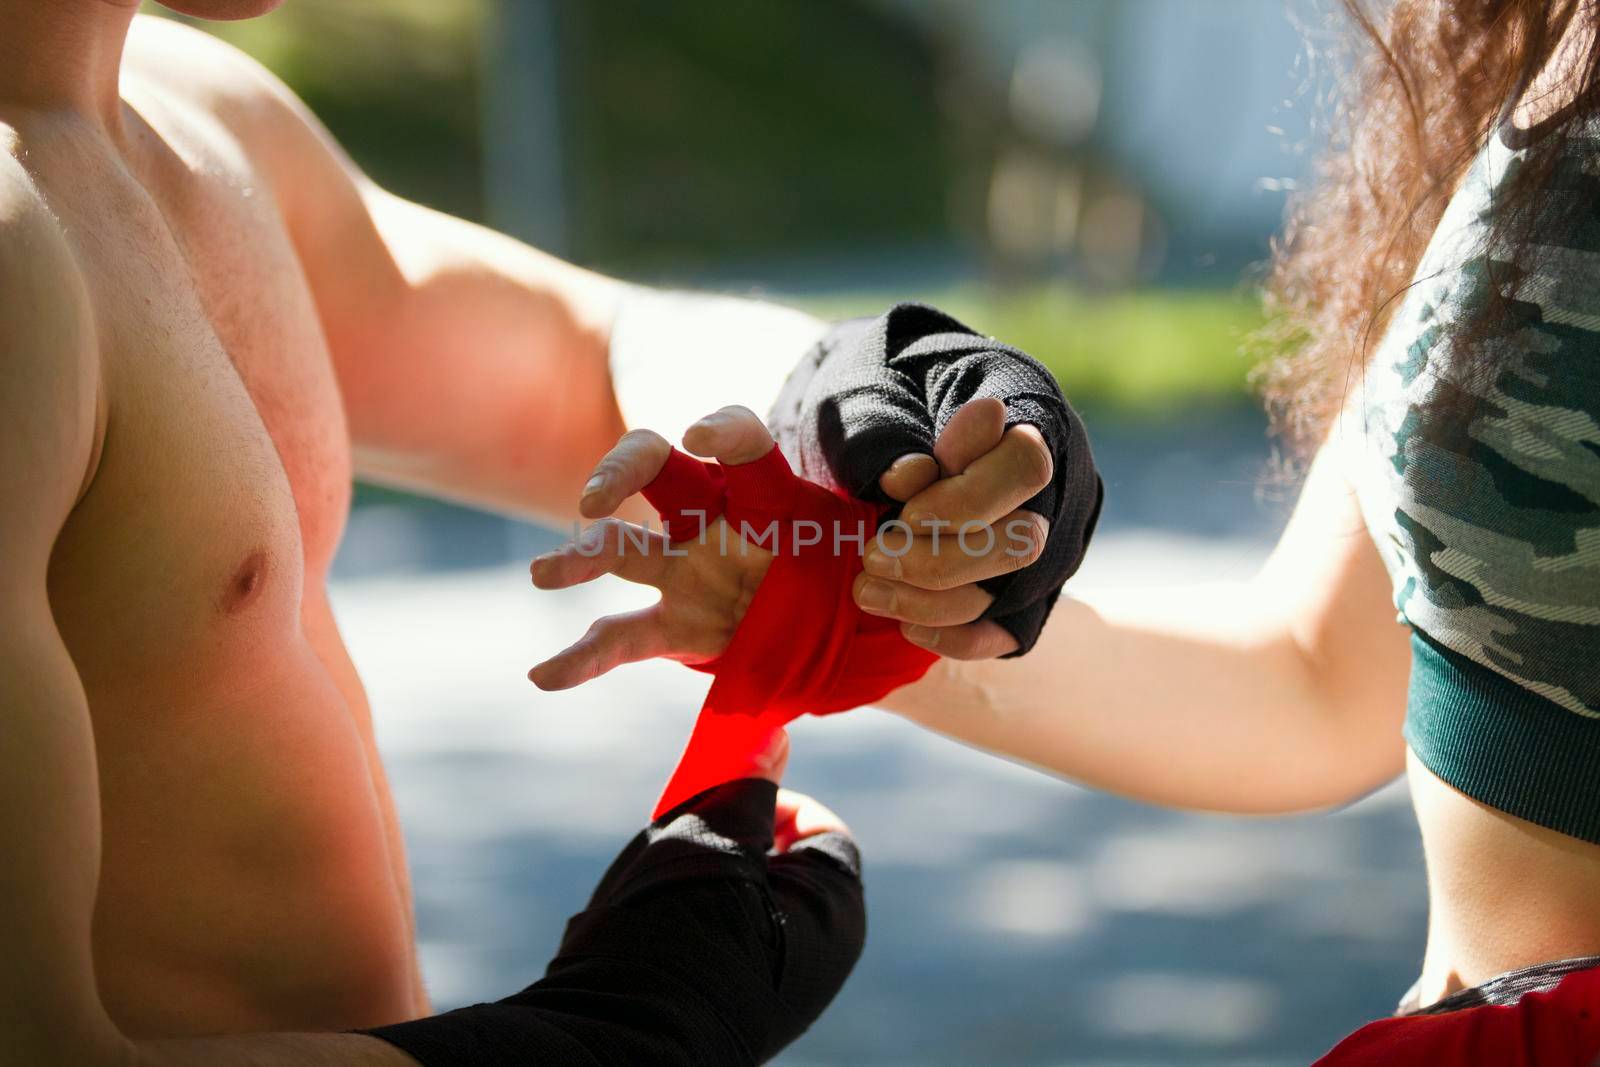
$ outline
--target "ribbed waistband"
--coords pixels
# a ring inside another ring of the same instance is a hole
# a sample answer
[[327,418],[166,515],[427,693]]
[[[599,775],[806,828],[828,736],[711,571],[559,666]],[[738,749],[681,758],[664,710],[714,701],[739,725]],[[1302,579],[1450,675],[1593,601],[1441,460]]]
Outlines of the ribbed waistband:
[[1462,793],[1508,814],[1589,842],[1600,843],[1600,720],[1579,715],[1415,631],[1412,638],[1413,661],[1404,736],[1414,753],[1429,770]]
[[1475,986],[1460,990],[1426,1006],[1420,1005],[1416,985],[1402,998],[1395,1015],[1435,1015],[1484,1006],[1514,1006],[1528,993],[1547,992],[1571,974],[1600,967],[1600,956],[1588,956],[1546,962],[1503,973]]

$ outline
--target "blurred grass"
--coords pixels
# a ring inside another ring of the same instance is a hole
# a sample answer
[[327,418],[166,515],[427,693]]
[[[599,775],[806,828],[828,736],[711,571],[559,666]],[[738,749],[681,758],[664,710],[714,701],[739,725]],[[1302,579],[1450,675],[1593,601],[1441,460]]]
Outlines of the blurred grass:
[[[1040,287],[1018,292],[970,283],[916,294],[863,291],[780,299],[828,320],[877,314],[898,300],[917,299],[936,305],[976,329],[1029,352],[1053,370],[1071,403],[1095,421],[1152,422],[1172,415],[1260,408],[1246,381],[1250,364],[1241,347],[1246,334],[1261,324],[1260,301],[1237,291],[1156,289],[1115,294],[1088,294],[1062,287]],[[405,492],[368,485],[358,485],[357,503],[428,503]]]
[[[915,296],[944,309],[977,330],[1031,353],[1055,373],[1072,403],[1110,415],[1137,418],[1157,417],[1183,407],[1253,404],[1246,378],[1251,365],[1242,348],[1243,339],[1262,322],[1259,301],[1243,292],[1157,289],[1111,294],[1088,294],[1062,287],[1040,287],[1014,293],[982,285],[963,285]],[[901,297],[874,293],[850,293],[792,301],[825,319],[877,313]]]

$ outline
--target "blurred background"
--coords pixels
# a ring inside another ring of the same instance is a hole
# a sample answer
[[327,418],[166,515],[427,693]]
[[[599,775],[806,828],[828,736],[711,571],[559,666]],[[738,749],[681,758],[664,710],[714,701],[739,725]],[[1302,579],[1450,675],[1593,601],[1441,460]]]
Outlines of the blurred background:
[[[641,282],[771,296],[828,316],[874,311],[896,298],[925,298],[1047,362],[1087,419],[1108,484],[1107,512],[1078,588],[1210,581],[1251,575],[1283,523],[1292,491],[1269,475],[1270,441],[1247,384],[1241,341],[1260,318],[1250,283],[1316,146],[1307,109],[1321,91],[1287,0],[755,0],[719,5],[619,0],[292,0],[263,20],[205,27],[254,55],[294,87],[371,176],[398,193],[502,229],[579,263]],[[865,711],[796,727],[791,783],[824,799],[852,821],[868,857],[872,931],[865,959],[831,1013],[782,1059],[785,1064],[1305,1064],[1351,1028],[1387,1012],[1416,974],[1424,933],[1423,874],[1409,807],[1394,786],[1338,814],[1249,821],[1160,811],[1097,794],[961,748],[883,713]],[[336,569],[335,608],[371,694],[414,865],[424,967],[439,1008],[503,995],[533,979],[608,859],[646,815],[703,695],[704,678],[667,664],[637,665],[573,694],[539,695],[522,675],[602,612],[640,603],[640,593],[615,585],[535,598],[524,566],[560,533],[362,486]]]

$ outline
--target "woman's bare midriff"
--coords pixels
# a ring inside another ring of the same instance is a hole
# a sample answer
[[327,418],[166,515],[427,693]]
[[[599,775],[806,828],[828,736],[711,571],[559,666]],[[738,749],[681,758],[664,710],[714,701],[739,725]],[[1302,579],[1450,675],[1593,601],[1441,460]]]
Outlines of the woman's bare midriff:
[[1446,784],[1408,752],[1408,775],[1427,860],[1430,904],[1428,948],[1418,992],[1423,1005],[1507,971],[1551,960],[1600,954],[1600,847],[1516,818],[1475,801]]

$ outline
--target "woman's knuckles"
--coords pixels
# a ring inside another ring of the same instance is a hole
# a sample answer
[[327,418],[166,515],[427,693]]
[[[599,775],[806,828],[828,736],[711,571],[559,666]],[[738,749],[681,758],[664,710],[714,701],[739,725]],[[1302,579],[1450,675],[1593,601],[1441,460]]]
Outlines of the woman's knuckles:
[[1008,432],[1001,446],[1008,449],[1008,464],[1016,484],[1027,486],[1030,492],[1036,492],[1049,485],[1053,475],[1053,459],[1048,446],[1039,431],[1031,425],[1019,425]]
[[1008,569],[1014,570],[1029,566],[1040,558],[1048,540],[1049,526],[1048,520],[1034,512],[1019,510],[1006,517],[1001,524],[1005,539],[1005,556],[1011,565]]

